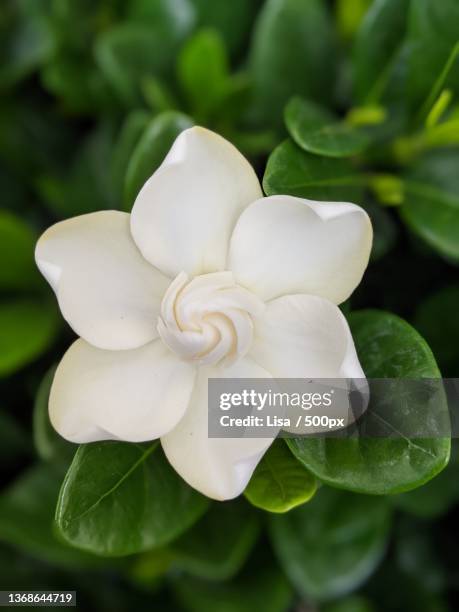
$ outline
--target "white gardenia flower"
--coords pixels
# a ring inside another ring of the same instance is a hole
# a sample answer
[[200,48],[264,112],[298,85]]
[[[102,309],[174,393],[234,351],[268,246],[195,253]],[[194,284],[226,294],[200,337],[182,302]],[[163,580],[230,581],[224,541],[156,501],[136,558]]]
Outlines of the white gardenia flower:
[[368,262],[372,241],[372,227],[366,212],[355,204],[315,202],[290,196],[264,197],[254,170],[234,146],[215,133],[196,126],[181,133],[162,164],[141,189],[131,214],[118,211],[95,212],[57,223],[43,234],[36,247],[37,266],[55,291],[62,314],[80,338],[67,351],[57,369],[50,394],[49,411],[52,424],[61,436],[77,444],[109,439],[139,442],[159,438],[169,462],[192,487],[212,498],[223,500],[240,495],[272,439],[212,439],[207,436],[207,390],[209,377],[253,377],[364,378],[346,320],[337,305],[346,300],[359,283]]

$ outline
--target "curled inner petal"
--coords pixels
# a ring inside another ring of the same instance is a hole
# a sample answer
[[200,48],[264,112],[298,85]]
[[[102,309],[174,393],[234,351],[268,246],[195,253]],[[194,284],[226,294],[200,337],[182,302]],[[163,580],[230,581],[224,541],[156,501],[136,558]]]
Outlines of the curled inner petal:
[[211,365],[219,363],[226,365],[233,363],[246,354],[251,347],[253,335],[253,317],[259,316],[264,309],[264,304],[257,297],[235,283],[231,272],[222,272],[206,274],[189,279],[186,273],[181,272],[170,285],[163,299],[157,328],[160,336],[165,344],[175,353],[183,359],[193,361],[203,365]]

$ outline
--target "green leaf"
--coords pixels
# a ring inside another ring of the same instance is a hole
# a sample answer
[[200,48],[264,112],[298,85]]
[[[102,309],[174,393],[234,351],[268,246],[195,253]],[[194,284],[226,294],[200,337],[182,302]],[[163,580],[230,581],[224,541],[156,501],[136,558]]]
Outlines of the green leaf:
[[104,32],[98,37],[95,47],[95,57],[101,71],[123,104],[129,107],[135,107],[140,101],[140,85],[143,78],[148,75],[164,76],[172,66],[178,45],[187,33],[190,23],[180,21],[178,25],[166,15],[165,19],[152,22],[124,22]]
[[135,556],[132,563],[129,568],[129,577],[137,584],[150,590],[156,588],[165,574],[173,568],[174,554],[166,547],[162,548],[156,548],[141,554]]
[[[459,4],[454,0],[418,0],[410,4],[408,37],[407,38],[410,49],[407,80],[409,96],[413,108],[417,108],[421,103],[429,97],[429,93],[435,85],[437,77],[447,64],[452,52],[459,39]],[[454,64],[449,71],[443,86],[451,88],[455,93],[459,93],[459,62],[456,57]]]
[[128,114],[122,125],[114,146],[110,164],[110,170],[111,180],[116,194],[121,202],[123,201],[123,192],[127,169],[134,150],[137,145],[149,122],[151,117],[149,113],[142,110],[135,110]]
[[390,508],[383,500],[373,497],[353,494],[323,487],[310,503],[281,516],[272,516],[270,524],[270,532],[275,550],[284,569],[289,578],[301,594],[308,599],[321,600],[338,597],[358,587],[373,571],[379,563],[384,553],[389,532],[390,520]]
[[418,113],[417,118],[419,122],[424,122],[426,126],[432,128],[438,121],[441,116],[448,107],[453,96],[451,89],[445,89],[445,84],[449,84],[448,81],[451,73],[454,69],[459,56],[459,39],[453,46],[441,71],[437,77],[424,103]]
[[55,54],[41,69],[41,80],[44,88],[57,99],[59,103],[68,113],[87,114],[91,115],[112,111],[119,106],[117,101],[114,97],[109,82],[101,72],[91,56],[61,50],[59,54]]
[[394,72],[396,64],[399,60],[403,49],[405,32],[407,27],[407,16],[409,5],[409,0],[380,0],[373,3],[366,15],[357,34],[353,55],[354,87],[358,101],[378,101],[381,97]]
[[236,55],[241,51],[241,47],[245,44],[254,18],[258,9],[258,1],[234,0],[230,2],[214,2],[207,0],[191,0],[196,10],[198,23],[202,27],[213,28],[217,30],[223,38],[232,55]]
[[58,314],[54,303],[44,300],[24,299],[7,300],[0,304],[0,377],[7,376],[34,360],[47,349],[55,337],[59,324]]
[[252,549],[259,532],[259,525],[256,514],[252,512],[249,506],[242,501],[215,503],[199,522],[171,545],[171,550],[175,556],[173,564],[198,577],[214,580],[226,580],[234,576],[242,567]]
[[316,492],[317,484],[315,479],[293,455],[286,445],[283,440],[276,440],[267,451],[258,465],[244,493],[247,499],[255,506],[267,511],[277,513],[284,513],[310,500]]
[[279,145],[269,157],[263,180],[264,191],[268,195],[284,194],[325,201],[359,201],[362,194],[363,179],[347,160],[319,157],[303,151],[296,145],[292,141],[288,140]]
[[298,97],[293,97],[285,108],[285,120],[288,131],[295,142],[304,150],[317,155],[323,155],[329,157],[348,157],[362,152],[370,143],[369,137],[363,130],[343,121],[339,121],[332,113],[316,104]]
[[196,18],[194,7],[190,0],[131,0],[126,6],[128,20],[141,23],[147,23],[153,27],[158,27],[158,23],[163,30],[178,39],[183,38],[188,33],[195,22]]
[[415,314],[414,325],[430,345],[444,376],[456,376],[459,369],[459,320],[457,316],[459,309],[459,285],[451,285],[431,295],[420,304]]
[[35,400],[33,418],[33,430],[35,447],[40,458],[46,461],[58,461],[67,465],[75,453],[76,447],[57,434],[51,425],[49,418],[48,407],[49,396],[51,387],[54,377],[56,366],[53,366],[46,374],[41,383],[38,389]]
[[108,161],[112,153],[113,143],[113,133],[110,125],[101,123],[81,143],[72,160],[68,172],[62,175],[43,175],[36,183],[42,197],[52,212],[60,218],[93,212],[103,209],[114,209],[116,200],[114,189],[117,186],[111,183],[111,174],[107,170]]
[[98,560],[90,555],[73,549],[58,539],[53,532],[53,515],[60,482],[62,477],[62,470],[50,464],[44,465],[39,464],[24,473],[7,489],[0,495],[0,540],[7,542],[43,560],[61,565],[75,566],[97,564]]
[[457,503],[459,499],[459,457],[456,444],[456,451],[452,453],[450,461],[446,468],[435,478],[424,486],[417,489],[394,497],[392,500],[395,506],[414,516],[427,519],[435,519],[441,517]]
[[256,610],[263,610],[263,612],[287,612],[290,608],[293,593],[289,584],[278,568],[260,568],[258,564],[231,582],[211,583],[191,577],[179,576],[173,584],[175,594],[183,609],[192,612],[215,612],[217,603],[219,612],[252,612]]
[[50,38],[45,17],[46,8],[44,3],[36,0],[22,0],[14,3],[5,2],[2,8],[2,18],[0,22],[0,51],[2,58],[0,69],[0,90],[10,88],[33,72],[47,57],[51,49]]
[[300,95],[318,102],[329,103],[334,82],[334,46],[332,29],[325,2],[321,0],[267,0],[258,16],[252,42],[249,61],[250,69],[253,82],[256,114],[261,122],[276,126],[281,126],[283,109],[288,100],[294,95]]
[[148,75],[142,79],[141,87],[143,96],[147,104],[155,114],[170,110],[177,110],[180,106],[180,104],[171,90],[163,81],[151,75]]
[[362,21],[368,9],[372,5],[372,0],[337,0],[336,7],[336,16],[337,28],[340,34],[345,40],[353,37],[359,29]]
[[4,291],[9,290],[31,290],[38,284],[39,276],[34,261],[34,252],[36,237],[33,231],[20,218],[3,209],[0,213],[0,259],[3,263],[0,269],[0,289]]
[[459,242],[457,238],[459,234],[459,174],[457,170],[459,159],[459,149],[430,152],[418,161],[407,173],[405,183],[405,202],[400,208],[401,215],[412,231],[443,256],[459,262]]
[[[406,439],[400,437],[390,438],[376,438],[354,437],[346,439],[329,438],[291,439],[287,441],[293,453],[313,474],[328,484],[358,492],[382,495],[403,492],[424,484],[440,472],[448,462],[450,449],[450,438]],[[431,350],[421,336],[407,323],[395,315],[381,311],[370,310],[354,312],[350,315],[349,321],[360,360],[367,378],[439,378],[440,374]],[[447,411],[446,404],[438,405],[439,415]]]
[[[31,92],[19,98],[0,98],[0,156],[3,166],[14,174],[22,186],[30,190],[38,173],[64,166],[75,146],[74,131],[71,125],[60,116],[39,96]],[[9,194],[4,203],[9,209],[11,200],[14,194]],[[37,207],[33,205],[31,210],[35,211]],[[30,192],[26,195],[30,200]]]
[[223,97],[228,89],[229,71],[229,65],[225,46],[221,36],[215,30],[200,30],[184,45],[178,58],[177,70],[179,83],[191,108],[193,116],[199,121],[205,121]]
[[177,537],[193,524],[207,508],[208,501],[180,479],[161,452],[157,449],[157,442],[144,445],[112,442],[102,442],[80,446],[69,469],[61,489],[56,512],[57,525],[64,538],[75,547],[106,556],[120,556],[132,554],[163,545]]
[[154,118],[146,128],[133,152],[127,168],[125,183],[125,209],[130,210],[139,191],[146,181],[160,165],[178,135],[184,130],[192,126],[192,122],[186,115],[173,111],[167,111]]
[[440,373],[433,354],[426,342],[412,326],[399,317],[391,313],[377,310],[364,310],[351,313],[349,322],[360,360],[367,378],[440,378]]

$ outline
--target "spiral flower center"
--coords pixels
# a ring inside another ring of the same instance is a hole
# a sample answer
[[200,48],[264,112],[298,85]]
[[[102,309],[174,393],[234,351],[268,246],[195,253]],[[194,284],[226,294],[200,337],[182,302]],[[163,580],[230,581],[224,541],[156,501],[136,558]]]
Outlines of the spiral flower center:
[[211,365],[215,364],[230,365],[246,354],[251,346],[253,335],[253,317],[257,316],[264,310],[264,304],[254,295],[235,283],[231,272],[217,272],[194,277],[190,281],[186,273],[181,272],[170,285],[163,299],[157,328],[160,336],[165,344],[182,359],[196,362],[201,365]]

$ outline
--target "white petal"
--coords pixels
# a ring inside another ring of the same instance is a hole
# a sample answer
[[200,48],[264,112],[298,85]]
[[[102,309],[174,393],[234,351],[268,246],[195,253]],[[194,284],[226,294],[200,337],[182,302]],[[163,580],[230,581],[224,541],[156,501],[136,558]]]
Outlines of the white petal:
[[250,353],[254,360],[278,378],[350,378],[363,379],[365,376],[359,362],[349,327],[345,318],[338,307],[329,301],[316,296],[302,295],[281,296],[268,303],[265,312],[255,321],[255,337]]
[[223,270],[225,266],[229,239],[238,216],[247,205],[262,196],[260,185],[254,171],[248,162],[233,145],[213,132],[196,126],[184,131],[177,138],[162,165],[145,184],[136,199],[131,216],[131,228],[134,239],[146,259],[169,276],[175,276],[182,271],[194,275]]
[[[351,333],[346,320],[339,308],[328,300],[316,296],[300,295],[281,296],[268,303],[264,314],[259,317],[255,324],[255,340],[249,355],[277,378],[315,379],[316,384],[328,386],[324,391],[335,393],[333,402],[326,410],[327,416],[344,418],[345,427],[349,425],[366,410],[369,396],[369,389],[357,355]],[[298,417],[302,418],[305,413],[299,408],[290,408],[285,415],[290,417],[292,425],[283,429],[294,434],[300,434],[329,431],[327,426],[314,426],[298,425]],[[351,405],[349,392],[352,388],[359,393],[359,402]]]
[[271,375],[247,358],[243,358],[231,367],[225,368],[200,368],[190,404],[185,416],[174,430],[161,439],[162,446],[169,461],[182,478],[193,487],[205,495],[218,500],[224,500],[236,497],[242,493],[249,481],[254,469],[273,440],[272,438],[208,438],[208,378],[267,378]]
[[233,271],[236,281],[253,291],[265,300],[288,294],[304,293],[324,297],[337,304],[347,299],[359,283],[368,263],[372,241],[372,227],[368,216],[364,210],[353,204],[316,202],[289,196],[272,196],[253,203],[243,212],[236,225],[231,239],[228,268]]
[[170,281],[144,259],[138,250],[130,234],[128,213],[116,211],[102,211],[81,216],[58,223],[47,230],[38,241],[35,254],[37,265],[56,293],[62,313],[75,332],[93,345],[106,349],[128,349],[138,347],[158,336],[156,328],[161,299]]
[[122,351],[109,351],[98,349],[79,339],[71,346],[58,366],[50,393],[49,408],[51,422],[60,435],[73,442],[80,443],[110,439],[138,442],[156,439],[171,430],[183,416],[190,398],[195,378],[195,369],[191,365],[177,359],[158,339],[140,348]]

